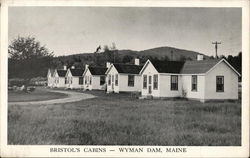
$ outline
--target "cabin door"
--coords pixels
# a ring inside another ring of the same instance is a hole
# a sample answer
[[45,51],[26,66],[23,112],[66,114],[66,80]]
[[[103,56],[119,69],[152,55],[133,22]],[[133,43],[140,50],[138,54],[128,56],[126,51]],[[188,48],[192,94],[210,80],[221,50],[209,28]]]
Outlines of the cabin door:
[[152,76],[149,76],[149,79],[148,82],[149,80],[148,85],[148,94],[151,94],[152,92]]
[[90,79],[89,76],[87,76],[87,89],[89,86]]
[[114,89],[114,75],[112,75],[112,79],[111,82],[112,80],[111,85],[113,91]]

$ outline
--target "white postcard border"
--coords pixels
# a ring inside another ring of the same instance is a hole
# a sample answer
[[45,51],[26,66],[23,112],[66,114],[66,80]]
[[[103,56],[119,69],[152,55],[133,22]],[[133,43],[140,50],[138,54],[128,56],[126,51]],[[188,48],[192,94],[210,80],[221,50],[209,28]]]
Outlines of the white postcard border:
[[[168,1],[161,0],[155,1],[151,0],[125,1],[111,1],[107,0],[83,1],[52,0],[54,1],[42,0],[3,0],[1,6],[1,61],[0,65],[1,81],[1,145],[1,156],[6,157],[38,157],[94,157],[247,157],[249,154],[249,1],[246,0],[242,1],[227,1],[229,0],[219,1]],[[157,7],[238,7],[242,8],[242,54],[243,56],[242,60],[243,64],[242,69],[243,74],[242,77],[242,146],[219,146],[215,147],[199,146],[135,146],[132,147],[141,147],[145,149],[152,147],[158,147],[163,149],[161,150],[166,150],[166,148],[186,148],[187,152],[183,153],[174,153],[164,152],[164,154],[160,153],[121,153],[117,151],[120,146],[75,146],[53,145],[7,145],[7,90],[7,69],[8,63],[7,59],[8,55],[8,6],[87,6],[124,6]],[[95,147],[104,147],[109,152],[103,153],[78,152],[60,153],[50,152],[50,148],[57,148],[55,147],[75,148],[79,148],[82,150],[86,147],[94,148]],[[116,150],[111,152],[110,150]]]

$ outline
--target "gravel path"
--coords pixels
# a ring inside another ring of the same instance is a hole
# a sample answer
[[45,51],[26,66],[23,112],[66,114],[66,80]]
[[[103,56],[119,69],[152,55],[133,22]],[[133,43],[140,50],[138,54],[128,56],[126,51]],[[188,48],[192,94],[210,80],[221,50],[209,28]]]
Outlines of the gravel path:
[[63,93],[69,96],[65,97],[67,98],[62,98],[49,100],[37,101],[21,102],[9,102],[8,105],[39,105],[44,104],[48,105],[51,104],[66,103],[71,102],[75,102],[96,97],[96,96],[89,94],[76,92],[70,91],[51,90],[47,90],[51,92]]

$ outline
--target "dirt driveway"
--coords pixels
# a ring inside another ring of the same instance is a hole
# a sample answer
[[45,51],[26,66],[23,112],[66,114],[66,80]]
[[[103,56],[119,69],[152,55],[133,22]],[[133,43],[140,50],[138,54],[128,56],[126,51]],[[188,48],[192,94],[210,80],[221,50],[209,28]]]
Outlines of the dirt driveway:
[[67,95],[67,97],[63,98],[49,100],[37,101],[20,102],[9,102],[8,105],[36,105],[47,104],[45,105],[54,104],[63,103],[72,102],[76,102],[82,100],[88,99],[96,97],[96,96],[89,94],[77,92],[69,91],[53,90],[47,90],[51,92],[63,93]]

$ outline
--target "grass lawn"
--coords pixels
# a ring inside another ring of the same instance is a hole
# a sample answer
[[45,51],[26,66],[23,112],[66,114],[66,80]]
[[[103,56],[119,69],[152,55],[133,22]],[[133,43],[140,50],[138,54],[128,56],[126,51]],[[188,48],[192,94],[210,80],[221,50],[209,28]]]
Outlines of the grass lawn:
[[103,92],[86,92],[100,97],[73,103],[67,103],[63,104],[34,106],[29,105],[25,106],[9,106],[8,113],[8,144],[21,144],[30,145],[34,144],[43,145],[120,145],[165,145],[182,146],[186,145],[191,146],[237,146],[241,145],[241,104],[232,102],[210,103],[202,103],[194,101],[176,100],[141,100],[133,98],[125,94],[106,94]]
[[67,96],[66,94],[60,93],[50,92],[46,91],[46,89],[41,87],[37,87],[35,91],[33,92],[28,93],[21,91],[8,91],[8,101],[11,102],[18,102],[35,101],[49,100],[54,99],[63,98]]

